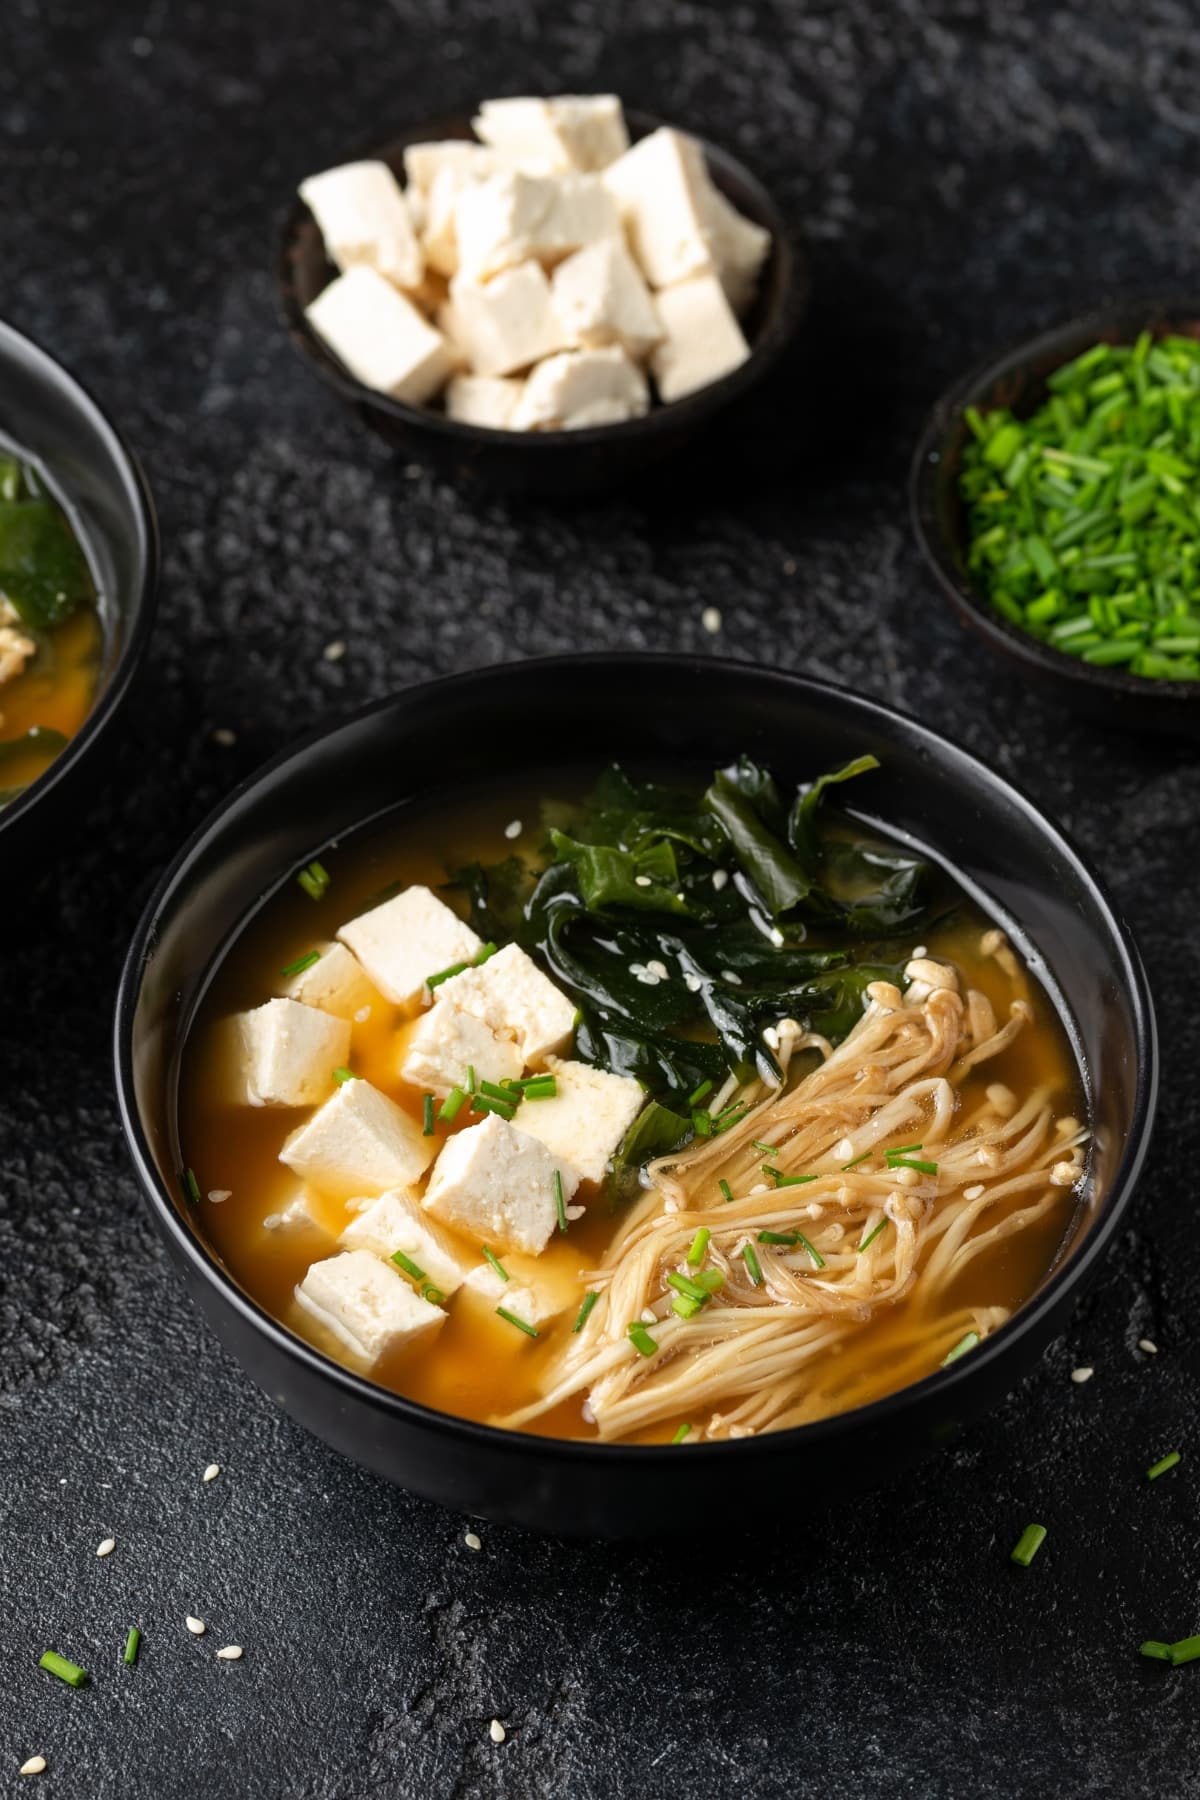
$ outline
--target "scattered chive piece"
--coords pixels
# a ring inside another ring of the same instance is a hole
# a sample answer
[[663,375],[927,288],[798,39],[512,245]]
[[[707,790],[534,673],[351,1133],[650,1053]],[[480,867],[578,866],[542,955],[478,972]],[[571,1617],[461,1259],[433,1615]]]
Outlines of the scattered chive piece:
[[943,1360],[942,1367],[946,1367],[954,1362],[964,1354],[978,1346],[980,1339],[979,1334],[973,1330],[967,1332],[951,1350]]
[[439,1119],[448,1123],[453,1122],[467,1100],[467,1095],[463,1089],[457,1086],[452,1088],[440,1107],[437,1115]]
[[471,966],[480,967],[498,952],[498,945],[493,941],[489,941],[481,947],[472,960]]
[[667,1277],[667,1283],[678,1292],[702,1304],[709,1298],[708,1290],[702,1285],[691,1278],[678,1272],[672,1271]]
[[478,1093],[512,1106],[514,1101],[514,1097],[511,1091],[487,1080],[483,1080],[478,1083]]
[[672,1298],[671,1305],[673,1310],[678,1316],[686,1321],[694,1317],[701,1309],[705,1302],[703,1299],[696,1299],[689,1296],[676,1295]]
[[689,1249],[686,1260],[689,1266],[695,1268],[702,1264],[711,1236],[710,1228],[701,1227],[697,1232]]
[[557,1096],[557,1085],[555,1075],[548,1074],[543,1076],[517,1084],[518,1094],[529,1100],[545,1099]]
[[763,1285],[763,1277],[761,1267],[756,1252],[751,1244],[747,1243],[743,1248],[742,1255],[753,1284],[757,1286]]
[[39,1658],[39,1667],[54,1675],[74,1688],[83,1687],[89,1680],[86,1670],[53,1651],[47,1651]]
[[472,1109],[479,1113],[492,1112],[511,1122],[515,1110],[511,1103],[503,1102],[476,1093],[472,1100]]
[[902,1168],[912,1169],[928,1175],[937,1175],[939,1166],[937,1162],[912,1158],[893,1153],[889,1153],[886,1159],[889,1169]]
[[682,1423],[677,1429],[671,1441],[673,1445],[682,1443],[688,1436],[692,1429],[690,1423]]
[[692,1124],[693,1130],[697,1136],[710,1137],[714,1131],[714,1123],[711,1113],[698,1109],[692,1112]]
[[402,1251],[398,1250],[391,1255],[390,1260],[416,1281],[425,1281],[427,1272]]
[[1172,1645],[1156,1640],[1147,1640],[1140,1645],[1140,1655],[1169,1663],[1173,1663]]
[[907,1155],[919,1152],[923,1147],[923,1143],[917,1142],[887,1149],[884,1153],[887,1158],[895,1156]]
[[1171,1664],[1177,1667],[1191,1662],[1200,1659],[1200,1636],[1192,1636],[1172,1643],[1169,1647]]
[[817,1179],[817,1175],[787,1175],[774,1166],[763,1164],[763,1172],[771,1176],[777,1188],[806,1184]]
[[706,1079],[689,1095],[686,1102],[689,1107],[695,1107],[712,1089],[714,1084],[711,1079]]
[[488,1245],[481,1245],[481,1252],[487,1262],[506,1284],[510,1278],[509,1272],[505,1269],[493,1250]]
[[183,1170],[184,1184],[189,1201],[194,1204],[200,1204],[201,1195],[198,1181],[193,1169],[189,1166]]
[[1046,1528],[1039,1524],[1030,1524],[1025,1529],[1010,1554],[1010,1559],[1022,1567],[1029,1567],[1047,1536]]
[[651,1336],[644,1323],[638,1319],[627,1325],[627,1335],[638,1351],[646,1357],[654,1356],[658,1348],[657,1342]]
[[133,1666],[137,1660],[141,1638],[141,1630],[135,1625],[129,1629],[123,1653],[123,1661],[126,1666]]
[[846,1172],[851,1170],[870,1158],[872,1152],[868,1150],[852,1160],[843,1165],[840,1172]]
[[727,1179],[721,1179],[718,1184],[726,1202],[729,1203],[734,1200],[734,1195]]
[[303,891],[314,901],[321,900],[330,884],[330,877],[327,871],[319,861],[315,860],[299,872],[296,878]]
[[1173,1467],[1181,1461],[1181,1454],[1177,1451],[1172,1451],[1146,1470],[1146,1479],[1153,1481]]
[[321,953],[315,949],[299,957],[281,969],[280,974],[285,977],[289,977],[301,973],[319,961]]
[[338,1085],[342,1085],[348,1081],[356,1079],[352,1070],[344,1066],[338,1066],[332,1072],[332,1076],[334,1080]]
[[572,1328],[573,1333],[581,1332],[591,1312],[599,1298],[599,1293],[595,1291],[588,1291],[585,1295],[579,1314]]
[[520,1318],[504,1307],[496,1307],[496,1314],[531,1338],[536,1338],[540,1335],[537,1329]]
[[553,1179],[553,1187],[558,1227],[560,1231],[565,1233],[568,1227],[568,1223],[561,1171],[555,1168]]
[[726,1278],[720,1270],[713,1268],[698,1270],[695,1281],[707,1293],[717,1292],[724,1284]]
[[444,1292],[433,1283],[427,1282],[421,1289],[422,1297],[434,1305],[441,1305],[445,1300],[446,1296]]
[[796,1236],[799,1243],[805,1250],[816,1268],[820,1269],[826,1266],[825,1260],[802,1232],[797,1231]]
[[888,1221],[885,1216],[857,1247],[857,1254],[861,1254],[866,1251],[886,1227]]
[[794,1246],[799,1240],[798,1232],[784,1233],[765,1230],[758,1233],[758,1242],[766,1244]]
[[752,1147],[766,1155],[774,1155],[779,1153],[779,1148],[775,1146],[756,1140],[752,1140]]
[[468,1065],[466,1076],[466,1085],[468,1093],[473,1095],[476,1090],[476,1073],[473,1065]]
[[434,1135],[434,1124],[435,1116],[434,1097],[430,1092],[423,1096],[423,1135],[428,1136]]
[[462,972],[469,966],[466,962],[457,962],[425,978],[425,986],[431,991],[444,982]]

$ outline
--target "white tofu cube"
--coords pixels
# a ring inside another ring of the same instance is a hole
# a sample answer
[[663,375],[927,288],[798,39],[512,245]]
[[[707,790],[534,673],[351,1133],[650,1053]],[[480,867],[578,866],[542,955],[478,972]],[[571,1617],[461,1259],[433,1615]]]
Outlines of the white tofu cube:
[[482,282],[508,268],[532,259],[550,265],[587,244],[620,234],[620,223],[615,202],[598,175],[540,175],[508,170],[462,189],[454,209],[460,272]]
[[467,1275],[463,1284],[463,1292],[476,1298],[492,1311],[501,1306],[537,1331],[563,1310],[551,1297],[536,1287],[524,1284],[511,1277],[507,1282],[486,1262],[472,1269]]
[[429,268],[448,279],[457,272],[459,265],[456,213],[459,196],[476,179],[485,179],[481,173],[478,178],[451,165],[438,170],[425,196],[425,215],[422,236],[423,251]]
[[511,427],[513,414],[522,394],[523,382],[519,379],[467,374],[461,374],[452,379],[446,391],[446,409],[448,416],[466,423],[491,429],[507,429]]
[[531,261],[507,270],[484,284],[457,274],[450,286],[456,344],[464,351],[474,374],[500,377],[524,368],[565,347],[565,338],[551,302],[551,286],[539,263]]
[[583,1181],[601,1182],[610,1159],[645,1103],[645,1095],[638,1081],[577,1062],[550,1058],[547,1069],[555,1076],[557,1095],[541,1100],[527,1099],[520,1104],[513,1121],[517,1128],[538,1139],[558,1158],[569,1164]]
[[427,978],[454,964],[469,961],[483,946],[476,933],[427,887],[415,885],[342,926],[337,935],[356,958],[375,987],[393,1004],[407,1006],[419,1001]]
[[464,1279],[464,1268],[443,1233],[423,1212],[419,1203],[410,1190],[393,1190],[375,1200],[346,1226],[339,1240],[345,1250],[366,1250],[389,1261],[398,1251],[423,1271],[424,1277],[448,1296],[455,1292]]
[[337,1237],[340,1224],[337,1205],[307,1186],[300,1186],[286,1205],[268,1218],[275,1220],[270,1229],[281,1229],[290,1233],[302,1232],[331,1240]]
[[712,182],[706,181],[701,191],[702,211],[722,284],[733,311],[740,314],[746,310],[753,298],[762,267],[771,246],[771,235],[768,230],[739,213]]
[[390,169],[380,161],[365,161],[336,167],[306,179],[298,191],[319,226],[329,258],[342,270],[366,265],[400,288],[414,288],[421,280],[425,261],[403,194]]
[[623,241],[615,238],[582,249],[558,265],[552,280],[552,303],[569,344],[593,349],[616,343],[634,362],[643,359],[664,334],[653,301],[639,270]]
[[569,1044],[575,1029],[575,1004],[558,989],[519,946],[510,943],[480,966],[468,969],[444,982],[439,991],[442,998],[479,1018],[497,1034],[514,1036],[526,1066],[539,1067],[551,1055],[561,1054]]
[[348,1079],[285,1144],[278,1159],[319,1190],[345,1198],[410,1186],[419,1179],[436,1152],[436,1138],[423,1136],[422,1125],[366,1080]]
[[563,95],[547,99],[526,97],[485,101],[472,123],[479,138],[524,168],[542,164],[550,169],[592,171],[604,168],[627,150],[629,141],[621,104],[614,94],[587,96]]
[[408,145],[403,152],[406,178],[411,188],[427,196],[439,174],[447,171],[459,179],[484,178],[504,165],[505,158],[483,144],[464,139],[420,142]]
[[480,1242],[540,1255],[558,1223],[554,1176],[561,1174],[564,1198],[569,1201],[578,1183],[572,1170],[550,1154],[543,1144],[492,1113],[483,1122],[448,1139],[435,1165],[423,1203],[426,1209],[453,1229]]
[[245,1100],[252,1106],[304,1107],[317,1104],[331,1092],[334,1068],[344,1064],[349,1053],[351,1033],[349,1023],[326,1012],[290,999],[278,998],[235,1017],[241,1042]]
[[345,1252],[311,1266],[295,1291],[296,1302],[307,1314],[368,1363],[375,1363],[382,1355],[432,1338],[447,1319],[441,1308],[420,1297],[397,1270],[365,1250]]
[[413,1086],[443,1097],[455,1086],[465,1086],[467,1069],[474,1068],[477,1079],[497,1083],[520,1076],[523,1068],[522,1053],[511,1037],[500,1038],[484,1021],[456,1006],[451,999],[437,998],[431,1010],[421,1015],[407,1040],[400,1067],[401,1078]]
[[652,353],[650,366],[661,399],[666,402],[676,401],[730,373],[748,358],[750,350],[718,279],[713,275],[702,275],[661,291],[655,298],[666,336]]
[[317,961],[288,980],[286,997],[350,1022],[362,1008],[380,1004],[381,998],[350,951],[339,943],[323,945]]
[[354,266],[329,284],[306,309],[306,317],[316,332],[360,383],[415,406],[424,403],[443,386],[454,365],[442,338],[415,307],[377,271],[367,266]]
[[642,373],[615,344],[604,349],[568,351],[546,359],[531,371],[513,415],[513,428],[523,430],[571,430],[617,423],[643,415],[650,407],[649,389]]
[[706,226],[702,195],[709,182],[701,153],[693,140],[670,128],[661,128],[640,141],[604,172],[603,181],[616,200],[633,254],[653,287],[663,287],[716,267],[715,254]]

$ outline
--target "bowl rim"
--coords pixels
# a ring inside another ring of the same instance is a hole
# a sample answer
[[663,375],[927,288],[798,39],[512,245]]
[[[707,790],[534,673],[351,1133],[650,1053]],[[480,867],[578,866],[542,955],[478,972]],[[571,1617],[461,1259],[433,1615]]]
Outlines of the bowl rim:
[[194,830],[162,874],[144,907],[121,972],[113,1020],[114,1073],[120,1123],[140,1186],[159,1230],[188,1265],[249,1325],[326,1386],[395,1419],[486,1448],[502,1447],[517,1456],[644,1467],[676,1453],[673,1445],[610,1444],[542,1436],[462,1418],[411,1400],[340,1364],[294,1333],[258,1304],[220,1264],[199,1232],[191,1229],[158,1173],[137,1105],[133,1065],[133,1028],[145,964],[157,938],[159,913],[185,881],[192,862],[221,831],[227,813],[286,764],[309,756],[326,741],[419,694],[425,697],[451,685],[461,689],[493,682],[516,670],[541,670],[549,679],[582,667],[606,665],[616,674],[634,668],[711,673],[715,670],[777,685],[799,698],[847,705],[865,720],[913,734],[941,770],[948,762],[994,793],[1055,842],[1099,910],[1119,955],[1116,973],[1129,999],[1134,1027],[1136,1066],[1132,1123],[1110,1188],[1083,1242],[1048,1273],[1040,1289],[968,1356],[863,1406],[791,1428],[733,1441],[698,1442],[690,1453],[707,1457],[770,1458],[804,1445],[826,1443],[896,1416],[934,1393],[947,1397],[997,1362],[1019,1338],[1035,1330],[1070,1290],[1078,1290],[1106,1252],[1130,1204],[1147,1155],[1157,1104],[1159,1077],[1158,1036],[1153,1004],[1141,957],[1128,925],[1093,868],[1065,831],[1020,786],[987,766],[970,751],[896,708],[829,682],[735,659],[669,652],[590,652],[523,659],[413,683],[304,734],[237,784]]
[[[529,458],[548,457],[569,445],[580,449],[651,438],[690,422],[697,422],[755,385],[787,348],[807,309],[812,287],[811,263],[800,238],[763,182],[733,153],[697,133],[689,132],[715,167],[725,166],[752,195],[772,238],[771,253],[778,259],[781,297],[776,313],[766,318],[746,360],[721,378],[669,404],[654,404],[641,417],[582,429],[518,432],[452,419],[442,411],[397,400],[359,381],[316,336],[297,297],[291,274],[291,251],[298,228],[312,214],[296,192],[280,213],[275,227],[273,258],[277,314],[297,355],[339,398],[355,407],[369,406],[395,423],[411,430],[421,429],[464,446],[512,449]],[[375,136],[327,164],[328,168],[359,160],[382,160],[396,148],[469,130],[471,113],[445,113],[402,129],[385,139]],[[641,137],[669,122],[637,108],[625,108],[626,121]]]
[[0,812],[0,841],[6,829],[26,819],[38,804],[67,779],[107,729],[125,697],[152,633],[157,604],[161,557],[160,535],[154,501],[141,461],[119,427],[74,370],[23,331],[0,318],[0,347],[12,347],[35,366],[39,380],[45,380],[47,367],[64,379],[76,410],[87,415],[127,481],[145,540],[140,580],[129,614],[127,634],[107,683],[79,729],[46,770]]
[[1036,670],[1041,675],[1072,683],[1094,697],[1118,695],[1127,700],[1158,700],[1173,710],[1187,706],[1200,707],[1200,680],[1163,679],[1134,675],[1122,669],[1086,663],[1038,640],[1002,616],[959,566],[955,547],[941,527],[936,506],[937,478],[944,448],[966,409],[1003,378],[1056,353],[1058,368],[1110,331],[1126,336],[1125,318],[1143,316],[1148,320],[1200,319],[1200,297],[1135,293],[1065,315],[1034,333],[1013,337],[978,359],[946,386],[932,406],[917,438],[909,470],[908,493],[910,523],[925,562],[943,592],[991,648]]

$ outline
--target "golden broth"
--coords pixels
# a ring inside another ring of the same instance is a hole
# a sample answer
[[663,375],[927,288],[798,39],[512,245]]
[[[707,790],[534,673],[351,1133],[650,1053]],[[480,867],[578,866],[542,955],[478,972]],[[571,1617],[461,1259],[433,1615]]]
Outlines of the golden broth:
[[[540,794],[507,786],[502,797],[403,809],[322,857],[333,879],[324,899],[314,903],[292,882],[265,906],[235,943],[217,972],[186,1048],[179,1091],[182,1159],[194,1169],[202,1196],[198,1224],[230,1272],[265,1310],[351,1368],[356,1361],[295,1305],[292,1292],[312,1262],[332,1253],[332,1244],[303,1229],[266,1229],[263,1220],[282,1211],[296,1191],[297,1177],[277,1160],[279,1149],[305,1112],[230,1103],[229,1037],[220,1028],[230,1013],[258,1005],[285,986],[279,972],[379,899],[383,889],[420,883],[438,889],[450,872],[474,860],[493,864],[514,851],[536,862],[543,840]],[[439,1337],[370,1370],[379,1383],[438,1410],[485,1422],[535,1399],[562,1333],[569,1331],[587,1284],[583,1274],[603,1263],[616,1221],[604,1192],[585,1185],[574,1198],[588,1210],[536,1260],[506,1253],[503,1261],[517,1282],[527,1275],[553,1287],[565,1310],[535,1343],[515,1330],[472,1293],[453,1296]],[[932,1348],[919,1278],[907,1296],[860,1327],[837,1351],[837,1377],[823,1369],[821,1412],[874,1400],[936,1369],[949,1345]],[[1035,1020],[1008,1049],[968,1075],[959,1087],[959,1111],[972,1108],[990,1083],[1004,1082],[1019,1092],[1045,1084],[1056,1112],[1087,1116],[1081,1079],[1062,1024],[1043,990],[1031,978],[1026,985]],[[968,1265],[958,1282],[938,1295],[939,1314],[974,1306],[1017,1308],[1034,1293],[1055,1259],[1074,1217],[1076,1196],[1065,1189],[1045,1217]],[[979,946],[988,920],[947,882],[953,915],[920,934],[931,956],[954,962],[967,984],[987,994],[1002,1017],[1013,986]],[[376,1004],[369,1019],[352,1025],[351,1067],[420,1118],[421,1095],[398,1081],[400,1010]],[[564,1404],[527,1427],[543,1435],[589,1439],[596,1435],[574,1402]],[[327,1202],[329,1228],[336,1234],[351,1217],[339,1202]],[[525,821],[515,840],[504,834],[514,817]],[[479,1260],[479,1246],[463,1241],[466,1260]],[[207,1195],[229,1189],[229,1199],[213,1204]],[[671,1434],[657,1429],[641,1436],[660,1441]],[[453,1130],[471,1123],[464,1107]],[[1001,1201],[991,1220],[1005,1216]]]

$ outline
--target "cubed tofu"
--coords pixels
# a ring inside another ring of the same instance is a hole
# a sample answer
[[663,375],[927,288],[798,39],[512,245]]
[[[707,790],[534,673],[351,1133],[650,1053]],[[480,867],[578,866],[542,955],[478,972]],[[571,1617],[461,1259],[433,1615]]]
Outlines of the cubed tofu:
[[375,1200],[345,1227],[339,1241],[345,1250],[366,1250],[389,1261],[398,1251],[423,1271],[424,1277],[448,1297],[462,1284],[465,1271],[447,1238],[424,1212],[413,1193],[406,1189],[388,1192]]
[[512,417],[514,430],[573,430],[617,423],[643,415],[649,410],[650,396],[645,377],[617,345],[601,349],[568,351],[546,359],[531,371]]
[[558,1224],[554,1174],[561,1174],[564,1199],[572,1197],[578,1182],[572,1170],[553,1156],[542,1143],[491,1113],[479,1124],[448,1139],[435,1165],[423,1203],[425,1208],[453,1230],[503,1248],[539,1255]]
[[496,1083],[521,1076],[523,1066],[522,1053],[511,1037],[499,1037],[487,1023],[445,998],[438,998],[431,1010],[421,1015],[406,1042],[400,1068],[401,1079],[413,1086],[444,1097],[453,1087],[466,1085],[468,1068],[473,1068],[478,1079]]
[[540,264],[528,261],[483,283],[457,275],[450,285],[456,344],[464,350],[474,374],[503,377],[553,354],[566,345],[562,330],[552,305],[550,284]]
[[650,367],[661,399],[665,402],[676,401],[730,373],[749,357],[749,347],[716,275],[702,275],[657,293],[656,303],[666,336],[651,355]]
[[303,1185],[296,1189],[294,1196],[273,1215],[267,1217],[276,1221],[271,1229],[281,1229],[289,1233],[315,1234],[330,1240],[336,1239],[341,1223],[339,1205],[310,1187]]
[[639,141],[604,172],[603,181],[616,200],[632,251],[651,286],[659,288],[715,268],[715,255],[704,217],[702,190],[708,182],[702,155],[693,140],[670,128],[661,128]]
[[651,296],[639,270],[623,241],[615,238],[582,249],[559,264],[552,278],[552,303],[567,340],[573,346],[595,348],[616,344],[635,362],[643,359],[664,334]]
[[558,989],[519,946],[511,943],[477,967],[470,968],[444,982],[440,990],[441,998],[482,1020],[498,1035],[514,1037],[526,1066],[538,1068],[548,1056],[561,1054],[568,1046],[574,1032],[575,1004]]
[[624,153],[629,141],[621,104],[614,94],[588,96],[562,95],[546,99],[526,97],[484,101],[472,124],[480,139],[524,168],[540,164],[555,170],[599,171]]
[[333,943],[322,947],[318,960],[288,980],[286,997],[350,1022],[366,1007],[380,1004],[381,998],[350,951],[341,944]]
[[547,1067],[556,1080],[557,1094],[552,1098],[523,1100],[513,1120],[517,1128],[538,1139],[558,1158],[569,1164],[583,1181],[601,1182],[610,1159],[645,1102],[645,1094],[636,1080],[597,1069],[580,1062],[550,1058]]
[[372,267],[355,265],[328,285],[306,309],[306,317],[313,328],[354,377],[367,386],[412,405],[420,405],[439,391],[453,369],[453,360],[441,336],[412,304]]
[[331,1092],[334,1068],[344,1064],[349,1052],[351,1033],[349,1023],[326,1012],[288,998],[275,998],[257,1008],[235,1016],[242,1049],[245,1100],[252,1106],[304,1107],[317,1104]]
[[410,1007],[420,999],[427,978],[454,964],[469,961],[483,947],[478,935],[426,886],[415,885],[342,926],[337,935],[355,957],[375,987],[393,1004]]
[[363,161],[330,169],[305,180],[298,191],[320,228],[328,256],[342,270],[366,265],[398,287],[414,288],[422,278],[424,258],[402,191],[389,168],[380,161]]
[[460,272],[477,281],[484,281],[506,269],[533,259],[550,266],[585,245],[620,234],[616,203],[598,175],[539,175],[508,170],[461,190],[454,211]]
[[384,1354],[431,1339],[445,1322],[446,1315],[441,1308],[420,1297],[398,1271],[367,1250],[345,1252],[311,1266],[294,1293],[298,1306],[367,1363],[374,1363]]
[[452,379],[446,391],[446,410],[449,417],[470,424],[490,429],[507,429],[511,427],[513,414],[522,394],[523,382],[519,379],[467,374],[461,374]]
[[504,164],[504,158],[484,144],[462,139],[420,142],[408,145],[404,151],[405,176],[410,187],[423,194],[429,194],[439,173],[447,171],[460,179],[483,178],[493,173]]
[[770,249],[771,235],[768,230],[740,214],[710,180],[701,189],[703,215],[723,288],[733,310],[739,315],[745,312],[753,299],[763,264]]
[[315,1114],[285,1142],[279,1160],[320,1191],[344,1197],[379,1194],[393,1188],[410,1186],[421,1177],[436,1152],[436,1140],[423,1134],[421,1124],[364,1079],[346,1080]]
[[451,165],[438,170],[425,196],[425,214],[422,235],[422,244],[427,266],[447,279],[453,277],[459,266],[456,214],[459,195],[477,179],[486,179],[482,173],[476,177]]
[[463,1284],[463,1292],[479,1300],[492,1311],[501,1306],[536,1331],[563,1310],[550,1296],[537,1287],[524,1284],[512,1278],[505,1281],[490,1264],[484,1263],[470,1270]]

